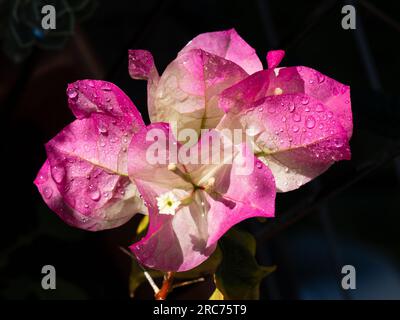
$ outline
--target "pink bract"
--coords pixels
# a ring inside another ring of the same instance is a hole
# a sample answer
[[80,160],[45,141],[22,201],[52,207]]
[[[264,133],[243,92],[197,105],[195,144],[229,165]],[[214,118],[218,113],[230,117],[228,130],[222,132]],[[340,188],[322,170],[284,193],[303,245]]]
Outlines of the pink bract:
[[[260,71],[231,87],[224,90],[220,96],[219,105],[226,113],[217,128],[221,129],[228,128],[232,129],[237,128],[253,130],[256,154],[273,172],[276,182],[278,191],[289,191],[297,188],[311,180],[326,170],[336,161],[350,159],[349,141],[352,134],[352,118],[349,87],[338,82],[309,67],[296,67],[276,68]],[[283,51],[271,52],[267,55],[269,66],[276,67],[283,56]]]
[[35,182],[44,200],[52,210],[56,212],[66,223],[76,227],[93,231],[116,227],[126,222],[137,212],[147,212],[135,186],[129,179],[127,173],[127,149],[133,133],[139,130],[144,124],[139,113],[131,101],[119,88],[112,84],[104,81],[82,80],[69,85],[67,91],[69,105],[74,114],[78,118],[66,127],[45,145],[48,158],[38,174]]
[[187,128],[198,130],[205,128],[215,128],[223,114],[217,103],[218,96],[223,90],[244,79],[250,74],[263,69],[262,65],[254,50],[237,34],[235,30],[231,30],[201,34],[188,43],[178,54],[177,58],[172,61],[160,77],[154,65],[152,54],[143,50],[130,50],[129,71],[133,79],[148,79],[148,108],[151,122],[169,122],[174,129],[181,130]]
[[[151,164],[147,161],[140,161],[146,157],[146,152],[154,141],[145,138],[150,130],[158,130],[165,133],[164,137],[171,137],[169,125],[160,123],[155,123],[141,130],[132,141],[129,150],[129,175],[137,186],[149,209],[150,223],[147,235],[137,243],[132,245],[131,249],[141,263],[151,268],[173,271],[184,271],[195,267],[208,258],[214,250],[218,240],[229,228],[243,220],[254,216],[269,217],[274,216],[275,192],[275,185],[273,177],[269,169],[253,156],[245,144],[236,146],[231,161],[223,156],[219,164],[188,164],[176,163],[177,168],[185,173],[185,179],[168,169],[168,163],[158,164]],[[160,214],[156,201],[157,197],[171,191],[182,198],[183,204],[174,215]],[[248,175],[239,174],[240,166],[237,161],[240,156],[253,164],[254,170]],[[218,138],[221,134],[216,131],[211,131],[200,138],[198,144],[194,145],[190,150],[197,150],[198,155],[209,151],[201,148],[201,142],[213,135]],[[168,152],[169,144],[177,143],[170,139],[165,141],[166,150],[160,150],[170,156]],[[178,144],[178,153],[182,146]],[[158,138],[158,143],[164,143]]]

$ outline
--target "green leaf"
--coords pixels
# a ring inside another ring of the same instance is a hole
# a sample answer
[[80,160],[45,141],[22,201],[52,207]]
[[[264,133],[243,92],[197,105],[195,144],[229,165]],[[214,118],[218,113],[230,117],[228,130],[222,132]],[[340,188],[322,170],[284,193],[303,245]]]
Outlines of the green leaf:
[[249,233],[235,229],[231,229],[219,242],[223,255],[223,259],[216,272],[215,280],[217,289],[221,292],[225,299],[259,299],[259,288],[261,280],[276,269],[275,265],[274,267],[259,266],[255,258],[256,244],[254,237]]
[[216,288],[213,293],[210,297],[209,300],[224,300],[224,297],[220,290],[217,288]]

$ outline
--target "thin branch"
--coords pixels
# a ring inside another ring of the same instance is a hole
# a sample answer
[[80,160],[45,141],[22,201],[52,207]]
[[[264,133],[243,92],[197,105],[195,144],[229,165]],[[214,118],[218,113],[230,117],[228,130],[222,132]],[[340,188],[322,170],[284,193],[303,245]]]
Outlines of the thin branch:
[[179,283],[173,285],[172,288],[173,289],[180,287],[181,287],[205,281],[205,278],[202,277],[197,279],[186,281]]
[[155,294],[157,294],[160,290],[148,272],[136,259],[134,255],[123,247],[119,247],[121,250],[123,252],[133,259],[143,271],[144,275],[152,288]]
[[161,288],[155,295],[155,299],[158,300],[166,300],[166,298],[169,293],[172,289],[174,277],[174,272],[167,272],[164,277],[163,283]]

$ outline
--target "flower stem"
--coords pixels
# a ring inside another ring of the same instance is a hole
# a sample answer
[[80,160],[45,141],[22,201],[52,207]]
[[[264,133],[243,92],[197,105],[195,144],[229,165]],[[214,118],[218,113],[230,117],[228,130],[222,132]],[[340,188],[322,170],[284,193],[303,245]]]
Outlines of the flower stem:
[[165,300],[170,291],[171,291],[174,278],[174,272],[167,272],[164,277],[163,283],[161,288],[155,295],[155,299],[158,300]]

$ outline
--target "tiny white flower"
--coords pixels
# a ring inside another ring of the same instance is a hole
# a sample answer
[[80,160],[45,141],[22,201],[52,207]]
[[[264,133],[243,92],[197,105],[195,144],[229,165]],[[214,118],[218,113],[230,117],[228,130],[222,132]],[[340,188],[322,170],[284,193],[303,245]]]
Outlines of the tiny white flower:
[[157,200],[157,204],[159,211],[160,214],[166,214],[175,215],[177,209],[181,203],[181,202],[172,191],[171,191],[160,195],[160,196],[156,198]]

